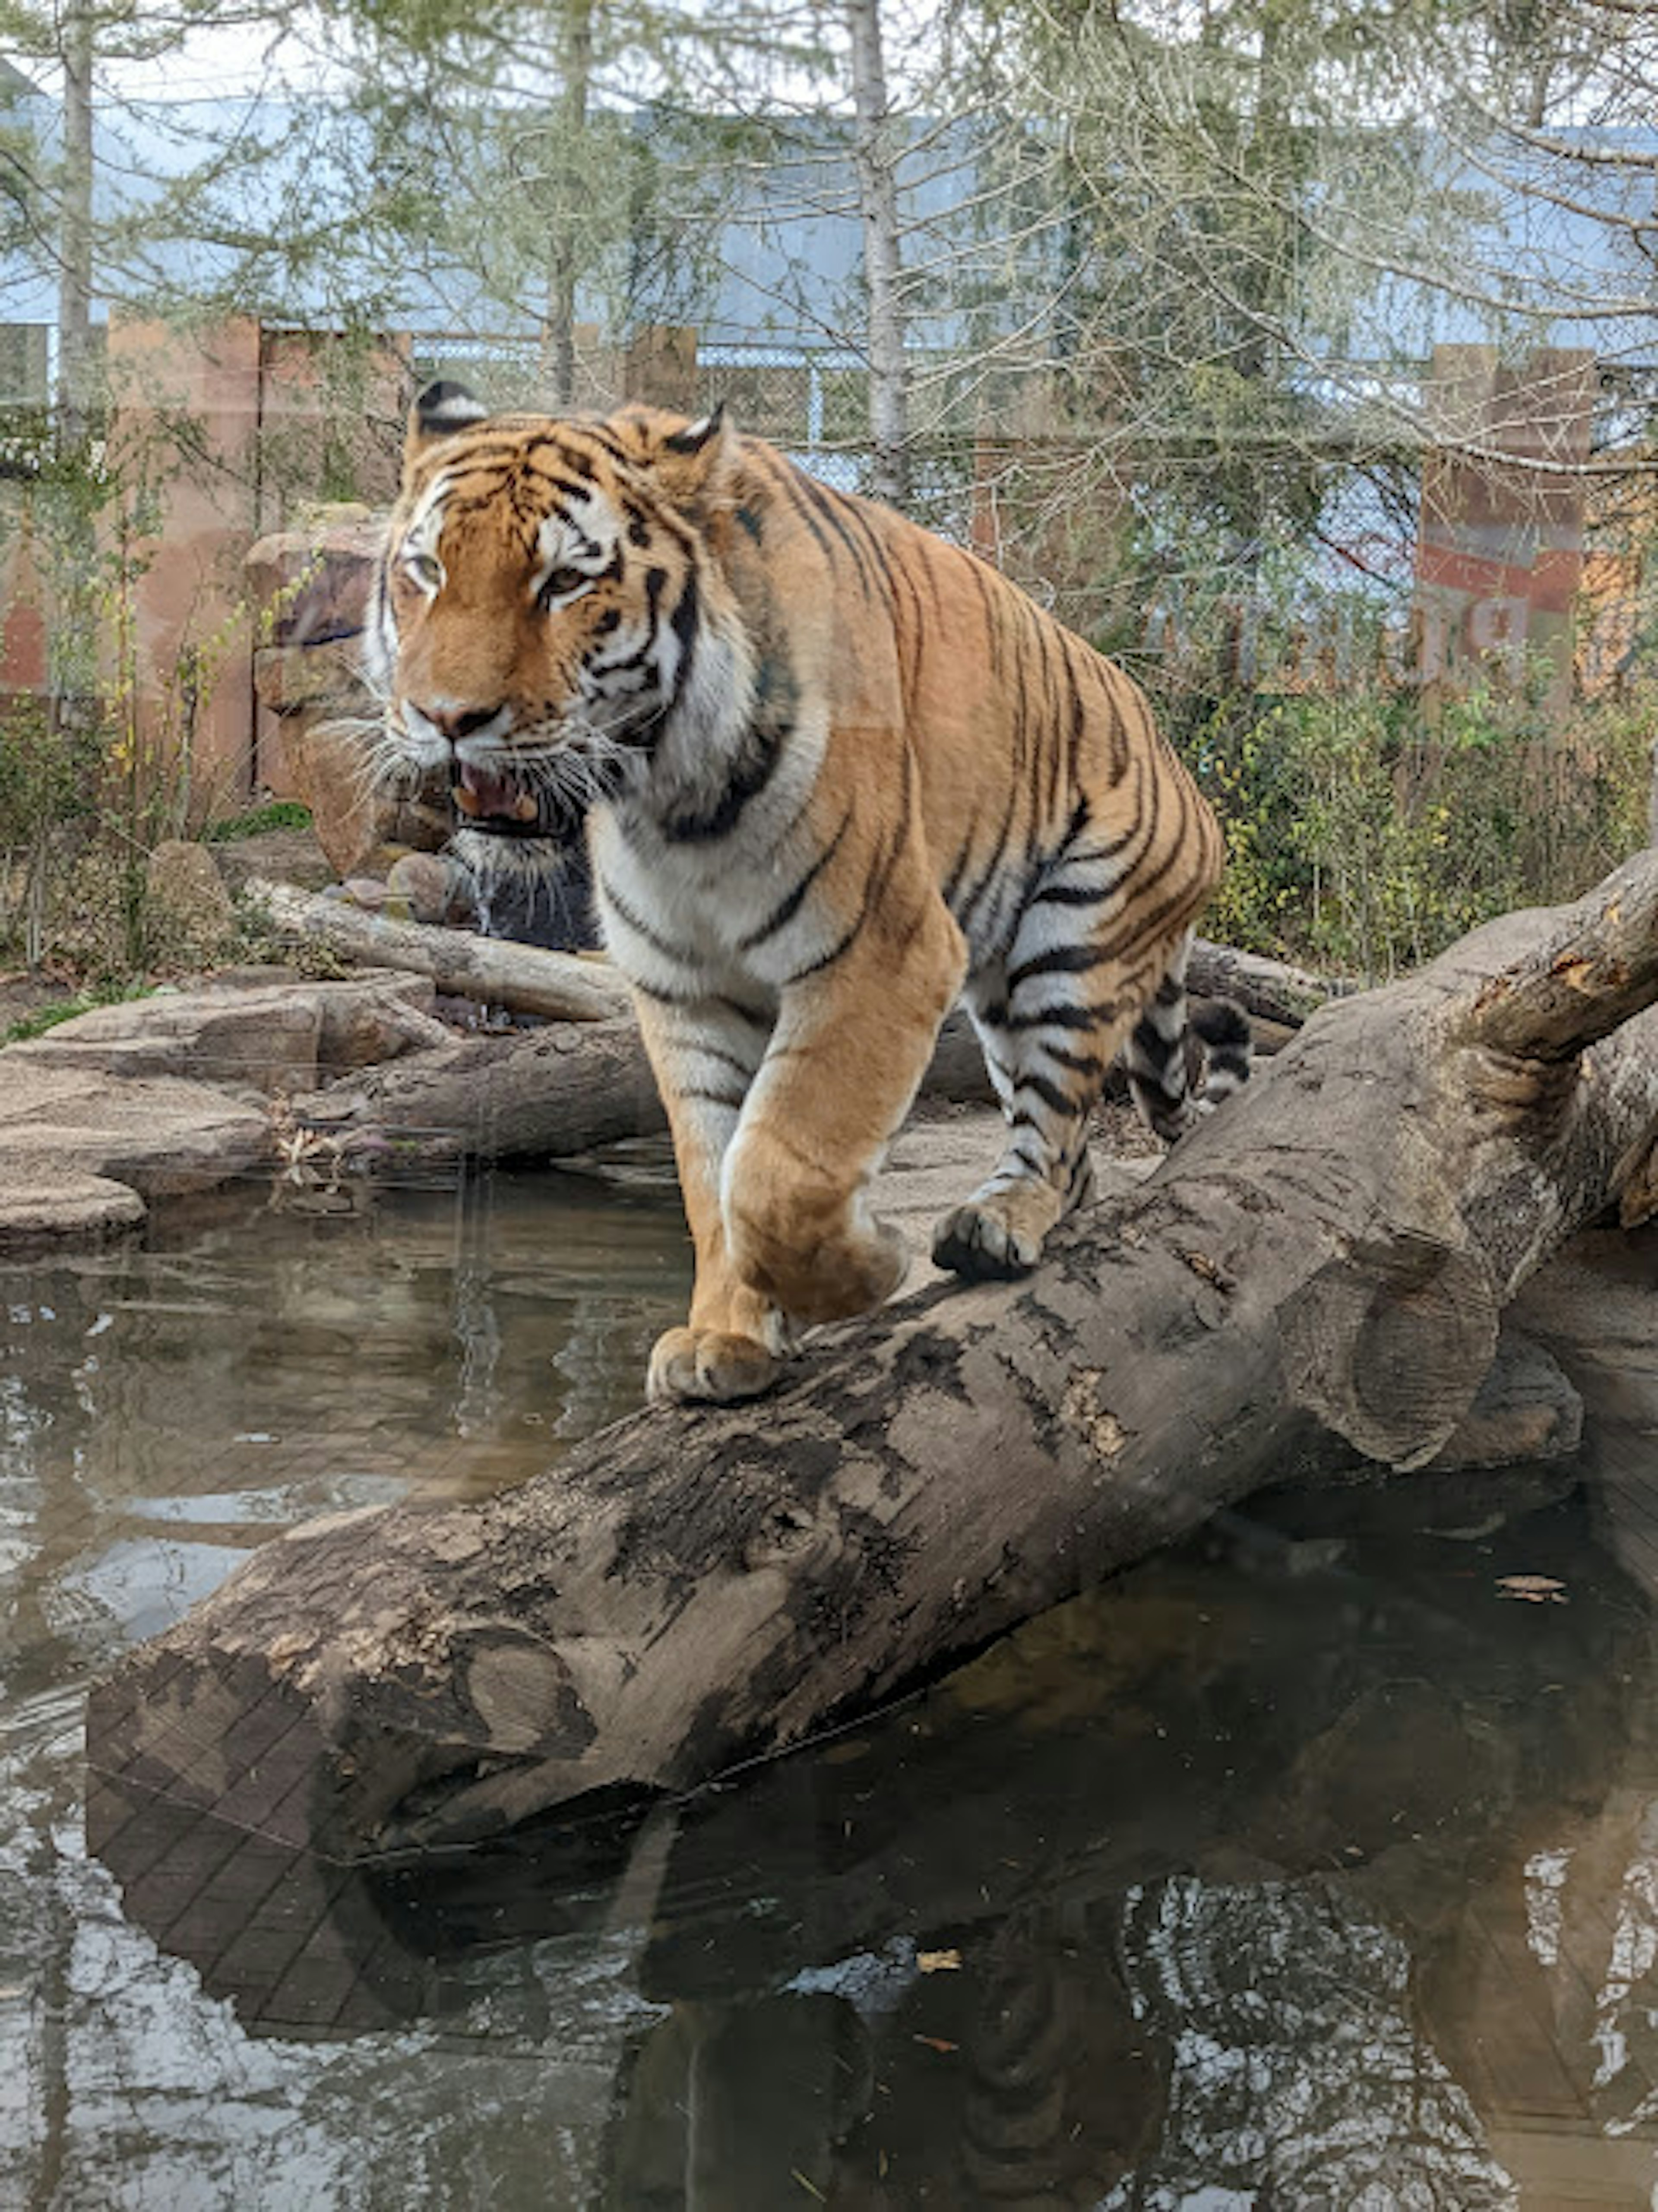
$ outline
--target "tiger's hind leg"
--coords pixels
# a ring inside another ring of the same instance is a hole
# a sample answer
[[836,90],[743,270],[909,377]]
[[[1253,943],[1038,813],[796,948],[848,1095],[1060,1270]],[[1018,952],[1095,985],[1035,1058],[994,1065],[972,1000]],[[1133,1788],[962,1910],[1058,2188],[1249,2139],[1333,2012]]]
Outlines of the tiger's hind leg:
[[[1251,1034],[1247,1013],[1233,1001],[1218,998],[1188,1012],[1184,980],[1192,942],[1188,933],[1133,1029],[1123,1056],[1131,1093],[1140,1116],[1157,1135],[1171,1144],[1223,1099],[1242,1086],[1250,1074]],[[1193,1090],[1193,1038],[1202,1046],[1205,1079],[1200,1091]]]
[[1035,1268],[1047,1236],[1059,1220],[1092,1198],[1093,1177],[1086,1147],[1087,1122],[1112,1060],[1133,1031],[1172,961],[1184,966],[1184,939],[1165,939],[1120,958],[1087,942],[1055,942],[1050,915],[1034,910],[1025,915],[1006,960],[981,970],[968,985],[967,1000],[1008,1126],[1007,1146],[993,1173],[966,1202],[944,1217],[934,1231],[933,1259],[939,1267],[971,1279],[1009,1279]]
[[993,1172],[973,1195],[937,1223],[932,1247],[935,1265],[969,1279],[1004,1279],[1022,1275],[1035,1267],[1047,1234],[1060,1218],[1092,1198],[1093,1175],[1086,1148],[1086,1121],[1119,1040],[1075,992],[1047,995],[1044,1011],[1050,1018],[1039,1028],[1021,1026],[1030,1012],[1007,988],[1005,965],[999,963],[971,979],[964,996],[1009,1127],[1007,1146]]

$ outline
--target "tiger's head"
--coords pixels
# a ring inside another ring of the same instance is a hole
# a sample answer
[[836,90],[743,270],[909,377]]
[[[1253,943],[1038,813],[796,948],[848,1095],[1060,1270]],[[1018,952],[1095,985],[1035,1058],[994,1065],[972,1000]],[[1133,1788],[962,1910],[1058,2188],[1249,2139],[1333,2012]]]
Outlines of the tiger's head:
[[460,857],[487,874],[506,856],[495,841],[567,841],[591,806],[664,787],[676,805],[723,774],[723,754],[746,726],[754,673],[745,628],[708,536],[738,444],[719,413],[696,423],[639,408],[602,420],[491,415],[463,386],[442,381],[422,392],[410,417],[402,489],[390,520],[367,629],[367,659],[387,701],[379,766],[390,774],[448,773],[460,819]]

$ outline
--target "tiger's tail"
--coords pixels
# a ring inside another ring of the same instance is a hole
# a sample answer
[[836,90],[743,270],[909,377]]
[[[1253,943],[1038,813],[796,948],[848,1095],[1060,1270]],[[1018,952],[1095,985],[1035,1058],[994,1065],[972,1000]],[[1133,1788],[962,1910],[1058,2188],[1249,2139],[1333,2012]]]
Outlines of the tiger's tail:
[[[1247,1012],[1235,1000],[1213,999],[1189,1007],[1184,982],[1189,941],[1181,950],[1135,1026],[1123,1054],[1131,1094],[1141,1116],[1156,1134],[1171,1144],[1206,1113],[1241,1088],[1250,1078],[1253,1040]],[[1202,1087],[1194,1089],[1194,1076],[1200,1063]]]

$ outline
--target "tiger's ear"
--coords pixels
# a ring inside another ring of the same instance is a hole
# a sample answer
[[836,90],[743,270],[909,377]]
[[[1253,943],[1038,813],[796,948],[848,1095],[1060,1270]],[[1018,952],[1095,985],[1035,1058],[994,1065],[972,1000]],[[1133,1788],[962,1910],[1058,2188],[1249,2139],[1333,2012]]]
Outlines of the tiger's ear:
[[488,418],[489,409],[465,386],[447,380],[432,382],[419,393],[407,419],[404,459],[406,471],[430,443]]
[[735,453],[738,436],[722,401],[709,415],[664,435],[652,457],[653,473],[676,505],[690,507],[704,505],[715,495]]

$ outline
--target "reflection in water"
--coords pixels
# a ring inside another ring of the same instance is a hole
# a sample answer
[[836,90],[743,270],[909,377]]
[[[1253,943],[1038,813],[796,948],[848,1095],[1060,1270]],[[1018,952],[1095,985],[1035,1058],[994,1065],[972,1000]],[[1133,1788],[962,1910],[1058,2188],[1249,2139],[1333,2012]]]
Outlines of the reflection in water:
[[[106,1653],[190,1601],[250,1544],[315,1510],[518,1479],[572,1431],[630,1404],[649,1334],[682,1295],[682,1237],[658,1169],[615,1192],[524,1180],[470,1194],[465,1222],[432,1194],[348,1221],[180,1230],[167,1249],[8,1279],[14,1322],[0,1378],[0,1554],[9,1573],[0,1729],[0,2205],[698,2209],[1101,2206],[1111,2212],[1461,2212],[1652,2203],[1658,2114],[1658,1663],[1649,1606],[1591,1541],[1581,1500],[1503,1520],[1503,1483],[1447,1538],[1410,1531],[1412,1495],[1320,1513],[1288,1495],[1051,1614],[884,1719],[679,1804],[604,1806],[433,1863],[333,1868],[100,1781],[80,1806],[82,1688]],[[1568,1604],[1510,1602],[1498,1577],[1529,1572],[1562,1582]]]
[[[565,1970],[520,1968],[450,2012],[442,2034],[417,2024],[428,1973],[371,1950],[355,2009],[330,2008],[329,1957],[360,1948],[361,1931],[318,1878],[240,1880],[234,1853],[151,1866],[147,1893],[161,1935],[186,1909],[207,1908],[248,1929],[234,1970],[252,1984],[289,1960],[289,2037],[251,2037],[237,2014],[246,1991],[169,1954],[124,1910],[116,1884],[82,1844],[82,1706],[88,1678],[124,1642],[174,1620],[266,1536],[319,1513],[413,1496],[450,1498],[521,1479],[547,1464],[572,1394],[556,1358],[577,1329],[591,1348],[582,1388],[608,1416],[635,1404],[650,1340],[685,1296],[684,1236],[666,1164],[646,1152],[623,1176],[497,1176],[467,1190],[402,1189],[363,1214],[321,1218],[270,1212],[264,1194],[162,1218],[149,1249],[116,1249],[53,1266],[0,1268],[0,2206],[258,2207],[487,2203],[495,2171],[543,2175],[549,2203],[575,2202],[602,2133],[623,2027],[641,2012],[623,1942]],[[494,1346],[488,1387],[478,1388],[481,1344]]]

